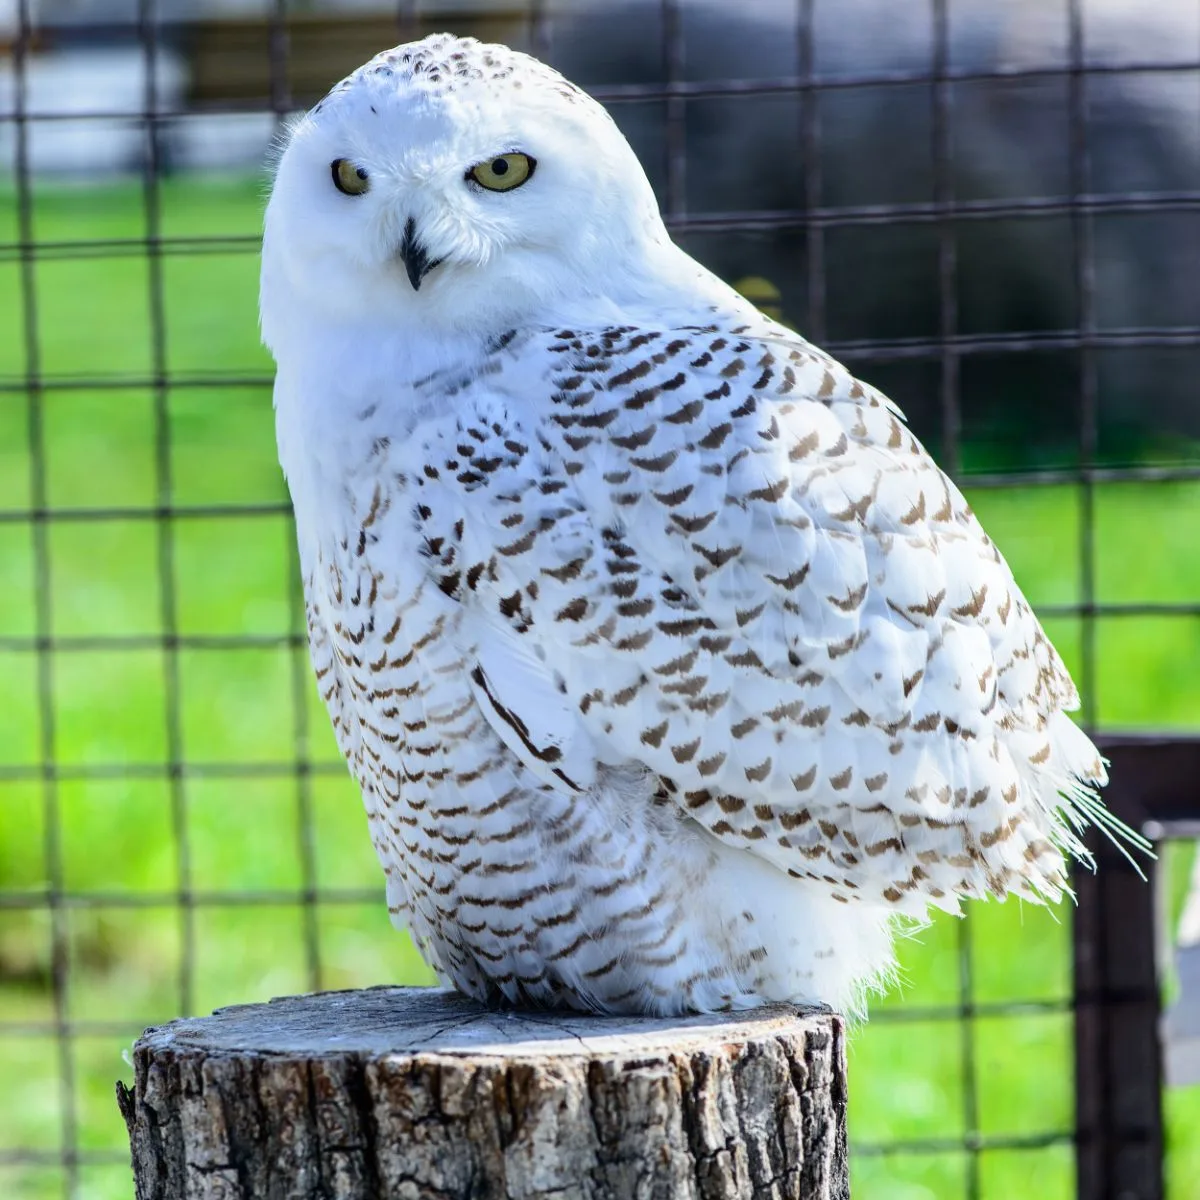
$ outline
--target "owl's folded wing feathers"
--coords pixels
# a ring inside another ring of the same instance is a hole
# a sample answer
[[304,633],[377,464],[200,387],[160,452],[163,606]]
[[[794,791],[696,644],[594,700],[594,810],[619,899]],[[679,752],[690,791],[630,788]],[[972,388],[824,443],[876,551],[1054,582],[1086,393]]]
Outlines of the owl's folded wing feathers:
[[[865,897],[920,915],[928,902],[957,911],[959,897],[1016,892],[1032,899],[1057,897],[1065,886],[1063,851],[1081,853],[1075,829],[1103,812],[1093,790],[1105,773],[1093,746],[1064,713],[1078,704],[1070,678],[995,548],[952,483],[941,473],[886,399],[801,340],[700,328],[647,331],[627,328],[589,333],[562,330],[509,350],[494,387],[518,395],[504,420],[478,423],[471,462],[432,509],[430,536],[453,563],[453,595],[468,608],[486,683],[482,707],[511,749],[564,786],[589,786],[583,763],[646,765],[685,812],[721,839],[801,877],[819,879],[846,901]],[[552,369],[531,379],[529,362],[549,360]]]

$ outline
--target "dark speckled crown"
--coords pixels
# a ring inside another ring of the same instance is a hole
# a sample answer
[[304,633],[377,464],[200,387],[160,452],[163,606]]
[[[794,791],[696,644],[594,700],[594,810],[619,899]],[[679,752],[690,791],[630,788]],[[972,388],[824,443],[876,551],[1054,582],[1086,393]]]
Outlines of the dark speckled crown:
[[[377,86],[388,81],[448,94],[464,88],[482,84],[492,87],[498,85],[518,90],[527,85],[549,89],[569,100],[577,100],[586,95],[558,73],[537,59],[500,44],[489,44],[444,33],[440,33],[381,52],[331,89],[327,99],[368,82]],[[323,102],[313,110],[320,112]]]

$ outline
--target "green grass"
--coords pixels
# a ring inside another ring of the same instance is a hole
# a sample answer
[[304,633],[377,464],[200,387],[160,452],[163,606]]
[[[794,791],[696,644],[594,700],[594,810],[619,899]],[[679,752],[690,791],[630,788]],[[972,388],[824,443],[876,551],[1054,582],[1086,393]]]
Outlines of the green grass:
[[[175,601],[169,611],[159,583],[168,564],[155,522],[136,516],[102,520],[0,521],[0,639],[31,638],[39,631],[36,538],[43,538],[49,593],[40,597],[52,638],[158,637],[170,624],[185,635],[266,637],[256,649],[183,648],[171,665],[158,645],[126,649],[60,644],[44,658],[0,640],[0,898],[45,888],[52,845],[66,891],[96,900],[62,912],[69,1019],[108,1023],[70,1043],[78,1143],[87,1150],[122,1149],[124,1134],[111,1093],[114,1078],[129,1075],[121,1056],[143,1026],[182,1012],[181,972],[188,938],[193,946],[191,1012],[303,989],[431,979],[405,939],[390,931],[360,803],[338,760],[302,651],[268,639],[298,631],[291,530],[283,515],[187,518],[174,523],[169,558]],[[138,256],[38,262],[36,272],[40,370],[45,377],[129,385],[45,391],[40,414],[46,503],[53,509],[149,508],[164,499],[182,505],[281,503],[268,388],[172,386],[162,429],[152,387],[155,343],[148,317],[146,260]],[[852,1037],[852,1137],[863,1146],[895,1139],[955,1139],[966,1131],[965,1094],[973,1061],[975,1125],[983,1134],[1068,1133],[1072,1118],[1070,1017],[1059,1011],[979,1018],[970,1024],[901,1017],[961,1001],[961,963],[970,960],[974,1002],[1065,1001],[1070,992],[1070,909],[1050,913],[1016,904],[977,906],[966,923],[943,919],[901,946],[902,982]],[[1096,589],[1101,602],[1200,601],[1200,484],[1104,485],[1096,493]],[[1200,724],[1200,619],[1167,616],[1100,618],[1090,699],[1102,727],[1196,729]],[[164,349],[168,371],[184,383],[214,366],[249,378],[270,374],[255,322],[256,255],[169,256],[163,261]],[[1081,495],[1075,486],[977,491],[971,498],[1036,606],[1078,602]],[[61,1052],[54,1039],[0,1030],[0,1100],[0,1145],[54,1150],[62,1144]],[[46,910],[0,903],[0,1023],[52,1021],[52,926]],[[37,193],[36,236],[44,242],[140,237],[144,229],[137,190],[44,188]],[[258,183],[172,179],[163,184],[163,232],[172,235],[254,235],[259,217]],[[854,1158],[855,1195],[866,1200],[947,1200],[964,1193],[968,1156],[952,1152]],[[1062,1200],[1073,1193],[1073,1156],[1066,1142],[1039,1150],[983,1152],[978,1169],[987,1200]],[[0,393],[0,513],[28,509],[34,492],[27,399],[19,391]],[[1200,1197],[1200,1088],[1169,1094],[1171,1197]],[[379,901],[320,904],[314,913],[322,971],[311,973],[301,909],[284,898],[302,888],[303,808],[312,809],[311,850],[319,888],[379,892]],[[16,265],[0,263],[0,380],[21,380],[26,372]],[[0,1168],[0,1195],[33,1199],[61,1195],[61,1174],[48,1168]],[[165,777],[120,768],[163,768],[177,735],[177,753],[188,765],[249,764],[261,773],[242,779],[187,771],[174,798]],[[188,880],[201,899],[258,892],[275,902],[247,906],[200,902],[187,926],[177,906],[181,832],[186,833]],[[120,1163],[83,1168],[78,1195],[89,1200],[131,1195],[127,1169]],[[1078,678],[1083,634],[1077,619],[1049,618],[1047,626]],[[32,777],[46,747],[68,774],[51,795]],[[299,748],[321,768],[306,782],[282,770]],[[178,672],[178,709],[167,711],[167,670]],[[83,768],[118,768],[107,778],[79,777]],[[1184,872],[1171,862],[1176,894]]]

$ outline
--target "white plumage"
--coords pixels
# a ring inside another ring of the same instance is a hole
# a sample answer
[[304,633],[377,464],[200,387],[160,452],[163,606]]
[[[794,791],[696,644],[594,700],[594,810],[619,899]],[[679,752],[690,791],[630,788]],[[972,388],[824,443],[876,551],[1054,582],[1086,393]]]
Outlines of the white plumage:
[[992,542],[887,399],[797,335],[765,317],[670,242],[641,167],[604,110],[544,65],[508,49],[440,35],[378,55],[293,127],[267,211],[262,278],[262,332],[277,361],[278,445],[295,504],[314,665],[342,749],[360,783],[392,910],[442,976],[471,995],[619,1011],[705,1010],[789,998],[852,1008],[889,967],[893,921],[987,895],[1058,899],[1083,819],[1110,821],[1092,791],[1105,777],[1097,751],[1064,713],[1078,703],[1071,681]]

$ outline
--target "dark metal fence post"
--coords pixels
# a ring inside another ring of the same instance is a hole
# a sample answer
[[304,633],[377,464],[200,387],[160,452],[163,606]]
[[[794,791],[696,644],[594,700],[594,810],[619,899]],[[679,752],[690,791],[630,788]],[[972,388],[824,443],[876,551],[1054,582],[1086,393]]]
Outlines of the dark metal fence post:
[[[1156,957],[1155,862],[1139,858],[1135,864],[1095,830],[1087,839],[1096,859],[1096,874],[1081,869],[1075,874],[1078,904],[1074,925],[1077,1181],[1078,1200],[1160,1200],[1165,1195],[1161,1049],[1159,1038],[1161,1005]],[[1200,747],[1194,741],[1126,738],[1101,742],[1110,759],[1112,780],[1104,795],[1111,810],[1133,827],[1160,834],[1187,832],[1180,824],[1190,811],[1184,791],[1188,780],[1200,780]]]
[[1077,1181],[1078,1200],[1160,1200],[1164,1196],[1160,1050],[1158,1036],[1160,1012],[1155,961],[1153,867],[1146,870],[1148,882],[1102,837],[1088,839],[1096,856],[1098,872],[1077,872],[1078,909],[1074,925]]

